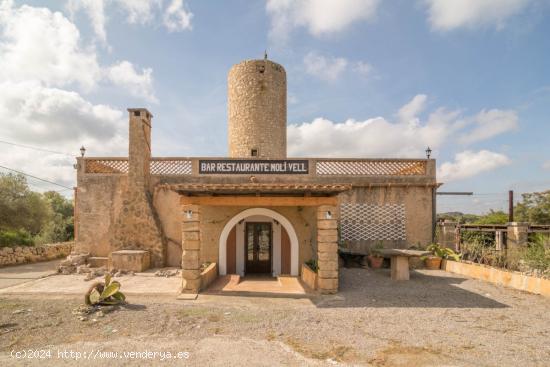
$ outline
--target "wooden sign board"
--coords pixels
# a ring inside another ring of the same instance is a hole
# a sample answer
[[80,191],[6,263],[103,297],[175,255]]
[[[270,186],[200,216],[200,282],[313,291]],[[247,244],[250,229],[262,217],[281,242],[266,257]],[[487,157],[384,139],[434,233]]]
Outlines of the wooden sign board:
[[199,160],[199,173],[202,174],[309,174],[309,164],[308,160]]

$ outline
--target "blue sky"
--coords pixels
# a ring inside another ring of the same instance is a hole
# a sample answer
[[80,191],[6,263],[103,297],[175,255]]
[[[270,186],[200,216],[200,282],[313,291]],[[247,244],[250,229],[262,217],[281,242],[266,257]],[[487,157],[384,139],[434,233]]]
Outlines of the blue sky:
[[[506,207],[507,190],[514,189],[518,193],[550,189],[550,151],[548,140],[550,121],[550,21],[550,1],[541,0],[406,0],[386,1],[368,0],[226,1],[131,0],[0,1],[0,9],[0,140],[75,154],[83,144],[89,155],[125,155],[127,150],[127,107],[145,106],[154,114],[153,153],[158,156],[225,156],[227,152],[226,133],[226,78],[230,66],[244,59],[261,58],[266,48],[270,58],[286,67],[288,83],[289,155],[296,156],[423,157],[426,145],[431,146],[439,167],[438,180],[445,183],[441,191],[475,191],[474,198],[440,198],[439,211],[458,210],[477,213]],[[0,143],[1,164],[70,186],[74,185],[73,158]],[[38,189],[54,188],[39,182],[30,181]]]

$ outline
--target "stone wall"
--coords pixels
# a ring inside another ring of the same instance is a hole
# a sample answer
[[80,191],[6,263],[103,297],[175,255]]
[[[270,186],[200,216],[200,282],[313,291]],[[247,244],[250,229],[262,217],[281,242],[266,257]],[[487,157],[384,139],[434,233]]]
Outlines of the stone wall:
[[[127,176],[87,175],[79,180],[78,206],[80,211],[78,219],[79,244],[80,252],[89,252],[94,256],[107,256],[115,248],[110,244],[109,234],[123,209],[123,198],[127,185]],[[357,187],[347,193],[340,194],[340,203],[368,203],[380,205],[391,203],[402,203],[405,209],[405,219],[406,241],[382,241],[386,247],[405,247],[418,244],[425,245],[432,241],[432,202],[431,187],[412,187]],[[178,193],[168,190],[157,190],[152,198],[153,206],[166,241],[165,265],[178,267],[181,263],[181,210]],[[202,240],[201,261],[218,262],[218,240],[224,225],[230,218],[249,207],[202,207],[204,222],[203,226],[204,236]],[[302,208],[282,207],[273,209],[289,219],[295,226],[300,242],[300,263],[309,260],[316,252],[316,236],[314,232],[316,224],[315,208]],[[372,241],[352,241],[350,247],[364,250],[376,242]],[[153,185],[160,182],[157,177],[153,177]],[[135,229],[141,230],[140,226],[136,224]],[[135,228],[133,223],[129,228]]]
[[0,266],[39,262],[52,260],[65,257],[71,253],[74,242],[64,242],[62,243],[50,244],[35,246],[2,247],[0,247]]
[[233,66],[228,74],[228,128],[229,156],[234,158],[239,157],[251,157],[251,149],[257,149],[259,158],[286,158],[286,122],[287,116],[286,89],[286,72],[282,66],[268,60],[248,60]]
[[[391,204],[403,205],[404,211],[404,219],[405,235],[404,239],[399,240],[391,239],[385,239],[384,236],[375,236],[371,239],[366,239],[349,241],[348,246],[352,249],[364,251],[368,250],[371,246],[379,242],[383,243],[385,247],[402,248],[406,248],[415,245],[426,245],[431,242],[433,233],[432,220],[433,213],[432,208],[432,188],[416,186],[408,187],[399,186],[395,187],[358,187],[348,192],[340,194],[339,199],[340,205],[345,203],[364,204],[371,204],[375,206],[381,206]],[[378,221],[382,218],[370,218],[367,216],[365,220]],[[399,218],[383,218],[381,219],[392,221],[399,220]]]

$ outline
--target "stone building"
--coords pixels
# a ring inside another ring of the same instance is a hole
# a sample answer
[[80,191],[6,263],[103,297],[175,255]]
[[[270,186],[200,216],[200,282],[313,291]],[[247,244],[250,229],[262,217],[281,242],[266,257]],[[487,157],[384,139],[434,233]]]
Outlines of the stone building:
[[148,255],[151,267],[182,266],[183,292],[198,292],[201,288],[201,266],[206,263],[216,263],[219,275],[234,274],[242,276],[254,273],[299,276],[303,262],[314,259],[318,262],[318,289],[327,294],[338,290],[338,245],[363,251],[380,242],[386,247],[402,248],[431,242],[433,236],[436,181],[434,159],[360,159],[288,158],[286,154],[286,73],[281,65],[265,59],[241,62],[230,69],[228,80],[229,158],[182,157],[170,158],[151,157],[152,114],[144,108],[129,109],[129,157],[82,157],[77,159],[76,215],[76,240],[80,251],[90,252],[96,263],[108,263],[119,250],[141,250]]

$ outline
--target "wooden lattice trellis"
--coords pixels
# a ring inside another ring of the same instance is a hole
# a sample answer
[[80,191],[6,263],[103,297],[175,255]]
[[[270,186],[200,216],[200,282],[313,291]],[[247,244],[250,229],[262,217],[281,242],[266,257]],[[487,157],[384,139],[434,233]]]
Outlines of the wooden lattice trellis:
[[188,175],[192,174],[192,160],[155,160],[153,159],[150,164],[150,170],[151,174],[156,175]]
[[[153,159],[150,163],[150,171],[152,175],[188,175],[192,174],[192,161],[188,159],[174,159],[170,160],[164,159]],[[89,174],[127,174],[129,169],[128,159],[122,158],[120,159],[87,159],[85,172]]]
[[87,159],[85,166],[85,172],[88,173],[102,174],[100,173],[109,174],[124,174],[128,173],[128,159],[92,159],[94,160]]
[[382,175],[401,176],[422,175],[426,174],[426,161],[401,160],[361,161],[356,161],[317,161],[316,166],[316,174],[321,175]]
[[341,217],[340,222],[342,239],[354,241],[365,240],[406,240],[405,219],[406,221],[405,209],[403,204],[388,204],[382,205],[345,203],[341,205]]

